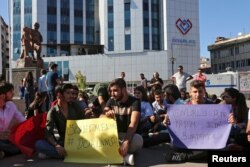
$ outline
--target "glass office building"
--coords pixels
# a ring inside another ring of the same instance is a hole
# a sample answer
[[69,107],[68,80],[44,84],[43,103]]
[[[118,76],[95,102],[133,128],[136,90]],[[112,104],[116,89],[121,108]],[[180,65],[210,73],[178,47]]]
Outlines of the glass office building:
[[12,41],[13,61],[18,59],[22,49],[21,46],[21,40],[22,28],[25,27],[33,28],[34,23],[37,22],[41,25],[39,30],[43,37],[42,50],[42,54],[46,57],[62,56],[66,55],[68,56],[74,54],[74,44],[98,44],[95,37],[96,33],[96,29],[95,25],[96,19],[95,11],[98,4],[98,0],[73,0],[75,1],[66,0],[11,0],[11,27],[13,27],[12,32],[13,36]]

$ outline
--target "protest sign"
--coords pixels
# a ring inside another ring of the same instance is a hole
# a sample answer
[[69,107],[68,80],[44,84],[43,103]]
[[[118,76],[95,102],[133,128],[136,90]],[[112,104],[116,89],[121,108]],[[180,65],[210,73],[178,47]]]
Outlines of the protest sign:
[[123,159],[118,151],[119,146],[117,128],[116,121],[112,119],[106,118],[95,118],[97,119],[77,120],[68,120],[67,125],[65,137],[65,148],[67,152],[67,155],[64,161],[67,162],[87,163],[102,164],[109,164],[122,163]]
[[174,146],[181,148],[196,149],[220,149],[225,147],[231,128],[231,124],[228,123],[228,116],[231,110],[231,105],[207,104],[209,105],[203,104],[199,105],[170,105],[168,109],[168,113],[170,120],[169,130]]

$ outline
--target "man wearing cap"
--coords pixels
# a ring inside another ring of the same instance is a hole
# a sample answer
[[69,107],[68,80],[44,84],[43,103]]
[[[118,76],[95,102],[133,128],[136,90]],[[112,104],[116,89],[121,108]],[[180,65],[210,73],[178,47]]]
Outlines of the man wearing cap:
[[60,85],[60,82],[57,71],[57,67],[58,65],[54,63],[53,62],[50,66],[51,71],[48,72],[46,78],[46,84],[48,93],[49,101],[50,106],[51,104],[56,98],[55,92],[55,88],[59,83]]
[[186,92],[186,82],[189,80],[193,79],[193,77],[191,75],[184,72],[183,71],[183,66],[179,66],[178,68],[178,72],[175,73],[172,77],[172,79],[180,91],[181,90],[185,90]]

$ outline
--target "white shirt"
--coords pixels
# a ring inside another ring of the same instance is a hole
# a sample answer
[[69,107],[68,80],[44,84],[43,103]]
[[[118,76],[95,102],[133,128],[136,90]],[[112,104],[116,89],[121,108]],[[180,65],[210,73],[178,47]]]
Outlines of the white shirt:
[[152,104],[153,108],[155,113],[158,113],[159,110],[163,110],[166,111],[167,109],[168,104],[166,100],[164,98],[163,102],[163,106],[159,105],[157,101],[154,101]]
[[176,73],[171,77],[174,77],[176,82],[176,85],[179,89],[186,88],[186,81],[188,77],[189,79],[190,75],[184,72],[182,73],[178,72]]
[[22,121],[25,121],[25,117],[22,114],[17,108],[15,104],[11,101],[7,101],[9,102],[6,102],[4,109],[0,109],[0,132],[3,132],[9,129],[10,128],[9,126],[11,123],[14,118],[18,123],[24,122]]

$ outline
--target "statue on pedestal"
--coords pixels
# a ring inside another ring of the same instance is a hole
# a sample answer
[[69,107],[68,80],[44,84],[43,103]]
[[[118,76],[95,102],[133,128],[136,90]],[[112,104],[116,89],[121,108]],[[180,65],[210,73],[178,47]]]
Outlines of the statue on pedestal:
[[[43,61],[41,57],[41,44],[43,40],[41,33],[39,31],[39,27],[40,27],[39,23],[35,23],[34,25],[34,29],[33,29],[26,27],[23,28],[23,31],[21,39],[22,47],[22,52],[21,52],[19,60],[17,62],[17,67],[38,67],[43,68]],[[29,56],[30,54],[31,56],[31,57]]]

